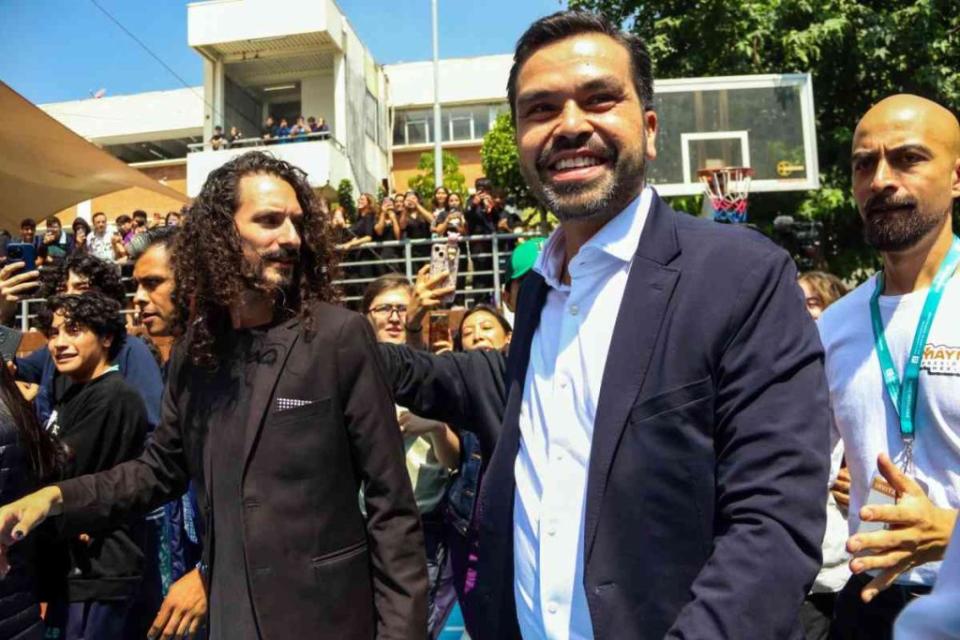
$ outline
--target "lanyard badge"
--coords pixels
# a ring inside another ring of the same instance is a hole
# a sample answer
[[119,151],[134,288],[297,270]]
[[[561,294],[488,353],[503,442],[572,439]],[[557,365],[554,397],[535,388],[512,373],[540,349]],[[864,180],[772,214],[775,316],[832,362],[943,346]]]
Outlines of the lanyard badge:
[[915,424],[916,398],[923,351],[945,288],[960,263],[960,238],[954,237],[950,250],[938,269],[926,298],[904,370],[902,382],[896,370],[886,339],[878,301],[884,286],[883,272],[877,274],[876,287],[870,301],[871,318],[877,355],[880,363],[885,387],[899,418],[900,434],[905,447],[903,466],[903,472],[912,474],[913,445],[915,437]]

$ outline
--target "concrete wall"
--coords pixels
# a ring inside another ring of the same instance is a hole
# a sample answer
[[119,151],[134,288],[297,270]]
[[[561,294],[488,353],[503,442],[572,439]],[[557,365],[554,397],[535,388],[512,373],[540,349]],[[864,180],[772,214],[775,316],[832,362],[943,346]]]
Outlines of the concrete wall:
[[225,78],[225,121],[215,123],[224,127],[224,134],[229,133],[231,126],[237,126],[245,137],[253,137],[259,135],[262,120],[261,119],[262,105],[248,93],[242,89],[228,78]]
[[222,43],[280,37],[293,34],[328,31],[332,34],[339,32],[342,19],[341,15],[332,1],[300,0],[211,0],[204,2],[194,2],[187,5],[188,45],[194,47]]
[[328,73],[301,78],[301,112],[306,117],[325,118],[331,131],[335,131],[336,113],[334,94],[335,95],[334,77],[332,73]]
[[[440,92],[440,104],[457,104],[483,102],[496,102],[506,99],[506,86],[512,61],[510,54],[465,58],[452,58],[439,60]],[[387,65],[383,68],[389,79],[391,88],[391,106],[398,108],[433,104],[433,65],[431,61]]]

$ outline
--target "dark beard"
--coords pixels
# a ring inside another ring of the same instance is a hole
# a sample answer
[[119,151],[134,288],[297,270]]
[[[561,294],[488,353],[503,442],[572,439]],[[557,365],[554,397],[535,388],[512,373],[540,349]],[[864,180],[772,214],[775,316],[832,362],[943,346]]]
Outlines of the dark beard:
[[[298,252],[294,251],[280,250],[259,255],[258,263],[254,266],[246,265],[249,271],[244,277],[249,288],[275,295],[279,294],[284,295],[289,293],[294,284],[299,281],[299,275],[301,271]],[[274,261],[297,261],[295,268],[291,271],[289,276],[279,282],[267,278],[266,269]]]
[[[536,197],[544,207],[555,214],[562,222],[613,217],[631,201],[644,181],[645,167],[644,144],[639,147],[637,154],[622,154],[592,140],[585,144],[567,143],[561,137],[557,142],[541,151],[534,169],[528,169],[521,163],[521,172]],[[550,185],[548,164],[552,155],[563,148],[587,149],[613,166],[613,173],[606,181],[584,185]]]
[[[914,246],[924,237],[943,223],[944,214],[926,211],[914,200],[901,198],[876,196],[867,201],[864,207],[864,239],[867,244],[881,252],[896,252],[905,250]],[[896,206],[911,207],[906,211],[883,211]]]

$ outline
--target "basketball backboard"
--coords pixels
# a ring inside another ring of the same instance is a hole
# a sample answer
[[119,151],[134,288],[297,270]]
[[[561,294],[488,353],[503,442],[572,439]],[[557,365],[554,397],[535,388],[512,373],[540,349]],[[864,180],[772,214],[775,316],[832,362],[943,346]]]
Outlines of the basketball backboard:
[[657,142],[658,157],[648,166],[647,179],[661,195],[693,195],[703,192],[696,172],[726,166],[745,166],[754,169],[750,192],[806,190],[819,188],[819,182],[812,84],[810,74],[787,74],[675,79],[655,81],[655,103],[660,129]]

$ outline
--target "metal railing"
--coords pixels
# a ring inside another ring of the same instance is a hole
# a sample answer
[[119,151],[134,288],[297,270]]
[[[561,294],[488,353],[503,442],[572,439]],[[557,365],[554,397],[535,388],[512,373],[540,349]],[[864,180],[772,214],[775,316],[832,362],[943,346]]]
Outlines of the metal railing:
[[[430,262],[430,255],[416,255],[415,247],[428,246],[438,243],[447,243],[448,239],[437,237],[429,239],[408,240],[368,243],[341,252],[342,259],[339,263],[341,277],[333,282],[344,292],[343,302],[351,303],[361,300],[363,289],[371,282],[384,273],[393,272],[405,274],[412,283],[419,269]],[[502,270],[513,251],[509,247],[520,240],[541,235],[537,233],[519,233],[464,236],[459,241],[460,253],[456,295],[461,299],[491,298],[499,307],[501,300]],[[20,308],[15,321],[22,331],[29,331],[37,312],[32,306],[45,302],[44,297],[20,300]],[[401,248],[402,255],[395,257],[377,257],[373,259],[350,259],[352,254],[365,251],[376,252],[392,248]],[[485,259],[489,259],[490,268],[480,269],[475,267],[477,262],[483,264]],[[131,305],[123,310],[124,314],[131,315],[135,312]],[[492,286],[475,286],[484,280],[492,282]],[[474,251],[485,244],[489,242],[489,250]],[[126,286],[133,279],[125,276],[121,280]],[[127,293],[126,298],[131,301],[134,293]]]
[[[363,288],[382,274],[388,272],[403,273],[412,283],[420,268],[431,261],[430,255],[416,255],[415,248],[448,242],[446,238],[436,237],[428,239],[392,241],[364,244],[344,251],[339,265],[342,277],[333,282],[344,291],[344,302],[355,302],[361,299]],[[514,233],[464,236],[459,241],[460,252],[457,278],[456,295],[465,299],[481,297],[490,298],[499,306],[501,302],[502,273],[512,252],[510,246],[521,240],[541,235],[537,233]],[[382,249],[400,248],[403,256],[369,259],[350,259],[350,254],[369,250],[375,253]],[[489,268],[476,268],[477,263],[483,264],[489,259]],[[477,286],[478,282],[492,282],[492,286]],[[489,243],[489,250],[478,249]],[[374,274],[366,273],[372,266]]]
[[323,132],[312,132],[308,134],[298,134],[266,139],[259,137],[241,138],[229,142],[225,135],[221,142],[221,146],[214,150],[212,141],[193,143],[187,145],[189,152],[195,152],[207,150],[215,151],[240,148],[273,145],[278,144],[287,144],[318,140],[326,140],[336,142],[329,131]]

